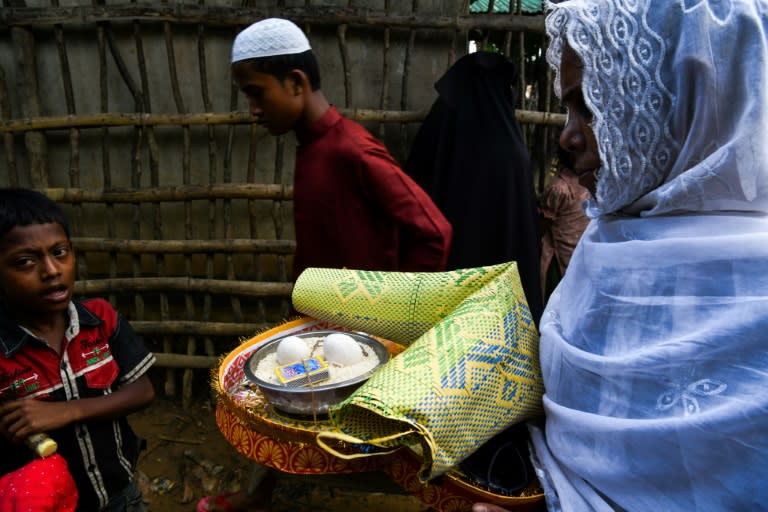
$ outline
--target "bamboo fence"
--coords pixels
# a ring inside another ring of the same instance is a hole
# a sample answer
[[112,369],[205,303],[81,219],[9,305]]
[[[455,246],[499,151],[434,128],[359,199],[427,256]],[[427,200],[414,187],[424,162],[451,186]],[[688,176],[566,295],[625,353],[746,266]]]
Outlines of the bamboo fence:
[[[468,34],[481,33],[483,43],[494,39],[520,67],[522,93],[517,118],[523,124],[534,161],[545,170],[552,139],[565,117],[551,109],[550,76],[531,81],[527,36],[543,42],[543,15],[468,14],[468,1],[457,1],[452,13],[421,12],[418,1],[396,2],[345,2],[340,6],[286,5],[284,0],[267,7],[206,5],[165,2],[73,5],[27,5],[24,0],[6,0],[0,12],[0,37],[13,51],[13,84],[9,84],[8,62],[0,66],[0,118],[7,186],[33,186],[68,207],[78,263],[77,295],[107,297],[129,320],[157,355],[164,392],[189,404],[196,390],[207,389],[208,369],[240,340],[285,318],[289,313],[289,263],[295,247],[290,226],[292,139],[279,137],[266,149],[261,130],[247,113],[237,110],[238,91],[229,86],[229,110],[216,110],[209,86],[210,44],[224,34],[230,40],[238,30],[257,19],[276,15],[296,21],[311,37],[317,30],[335,36],[342,77],[341,112],[368,125],[386,142],[409,137],[430,107],[412,97],[414,74],[420,71],[420,41],[433,50],[437,40],[446,66],[435,71],[436,80],[465,49]],[[381,63],[380,91],[361,99],[350,37],[363,33],[376,37]],[[162,33],[172,111],[155,111],[160,91],[152,90],[146,33]],[[83,85],[82,70],[73,70],[74,42],[82,32],[89,34],[98,56],[86,83],[100,112],[79,112],[75,101]],[[193,36],[199,77],[179,70],[178,39]],[[63,90],[63,112],[53,114],[40,87],[54,80]],[[179,165],[170,172],[164,164],[166,130],[173,130],[180,149]],[[115,74],[133,110],[114,112]],[[55,64],[54,79],[37,63],[47,48],[46,62]],[[194,109],[184,87],[190,80],[198,84]],[[99,167],[98,187],[86,169],[94,159]],[[126,144],[128,158],[116,159],[113,149]],[[246,157],[243,172],[234,162],[243,146]],[[118,41],[118,33],[130,35],[131,51]],[[271,157],[270,172],[257,171]],[[543,186],[544,172],[539,172],[539,187]],[[201,179],[194,174],[207,169]]]

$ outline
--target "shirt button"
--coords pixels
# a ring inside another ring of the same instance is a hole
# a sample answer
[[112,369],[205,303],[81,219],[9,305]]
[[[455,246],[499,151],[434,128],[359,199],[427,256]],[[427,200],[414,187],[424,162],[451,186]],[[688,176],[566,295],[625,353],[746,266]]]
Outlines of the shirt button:
[[92,473],[95,472],[96,468],[95,465],[89,465],[87,469],[88,471],[88,472]]
[[67,365],[66,362],[62,362],[61,364],[61,368],[62,370],[66,370],[67,369]]

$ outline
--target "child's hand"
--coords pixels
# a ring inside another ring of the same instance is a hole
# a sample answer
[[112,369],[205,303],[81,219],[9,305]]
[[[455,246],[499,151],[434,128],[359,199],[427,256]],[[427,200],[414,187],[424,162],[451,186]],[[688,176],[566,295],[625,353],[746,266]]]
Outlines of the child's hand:
[[50,402],[27,399],[25,400],[17,400],[0,404],[0,431],[8,438],[18,442],[32,434],[49,431],[64,426],[72,421],[68,402]]

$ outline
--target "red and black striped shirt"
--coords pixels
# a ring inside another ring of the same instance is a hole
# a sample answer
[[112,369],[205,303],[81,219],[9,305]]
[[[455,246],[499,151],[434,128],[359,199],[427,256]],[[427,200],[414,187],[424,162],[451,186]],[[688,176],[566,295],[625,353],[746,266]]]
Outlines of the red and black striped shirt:
[[[131,326],[103,299],[72,301],[69,308],[70,324],[65,335],[66,339],[60,355],[22,326],[15,324],[0,307],[0,401],[27,398],[55,401],[68,401],[107,395],[141,377],[155,361],[154,355],[148,351]],[[98,510],[105,506],[109,498],[125,488],[132,478],[139,451],[139,441],[125,418],[75,423],[48,433],[58,444],[58,451],[66,460],[77,485],[79,494],[78,510]],[[32,459],[31,451],[23,445],[16,445],[0,437],[0,473],[4,474],[22,466]]]

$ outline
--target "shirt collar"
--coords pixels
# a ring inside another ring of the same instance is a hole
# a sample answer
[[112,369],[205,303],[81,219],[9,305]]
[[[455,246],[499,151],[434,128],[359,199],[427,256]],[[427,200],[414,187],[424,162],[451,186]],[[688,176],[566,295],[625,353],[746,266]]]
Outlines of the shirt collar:
[[316,121],[308,127],[302,129],[296,132],[297,139],[300,145],[310,143],[320,138],[342,119],[341,115],[335,107],[331,105],[321,118]]
[[[8,315],[7,311],[0,305],[0,350],[5,358],[10,358],[23,347],[28,340],[37,339],[21,326],[15,323]],[[65,334],[69,340],[78,333],[81,326],[98,326],[102,321],[86,308],[78,301],[73,301],[68,305],[69,326]]]

